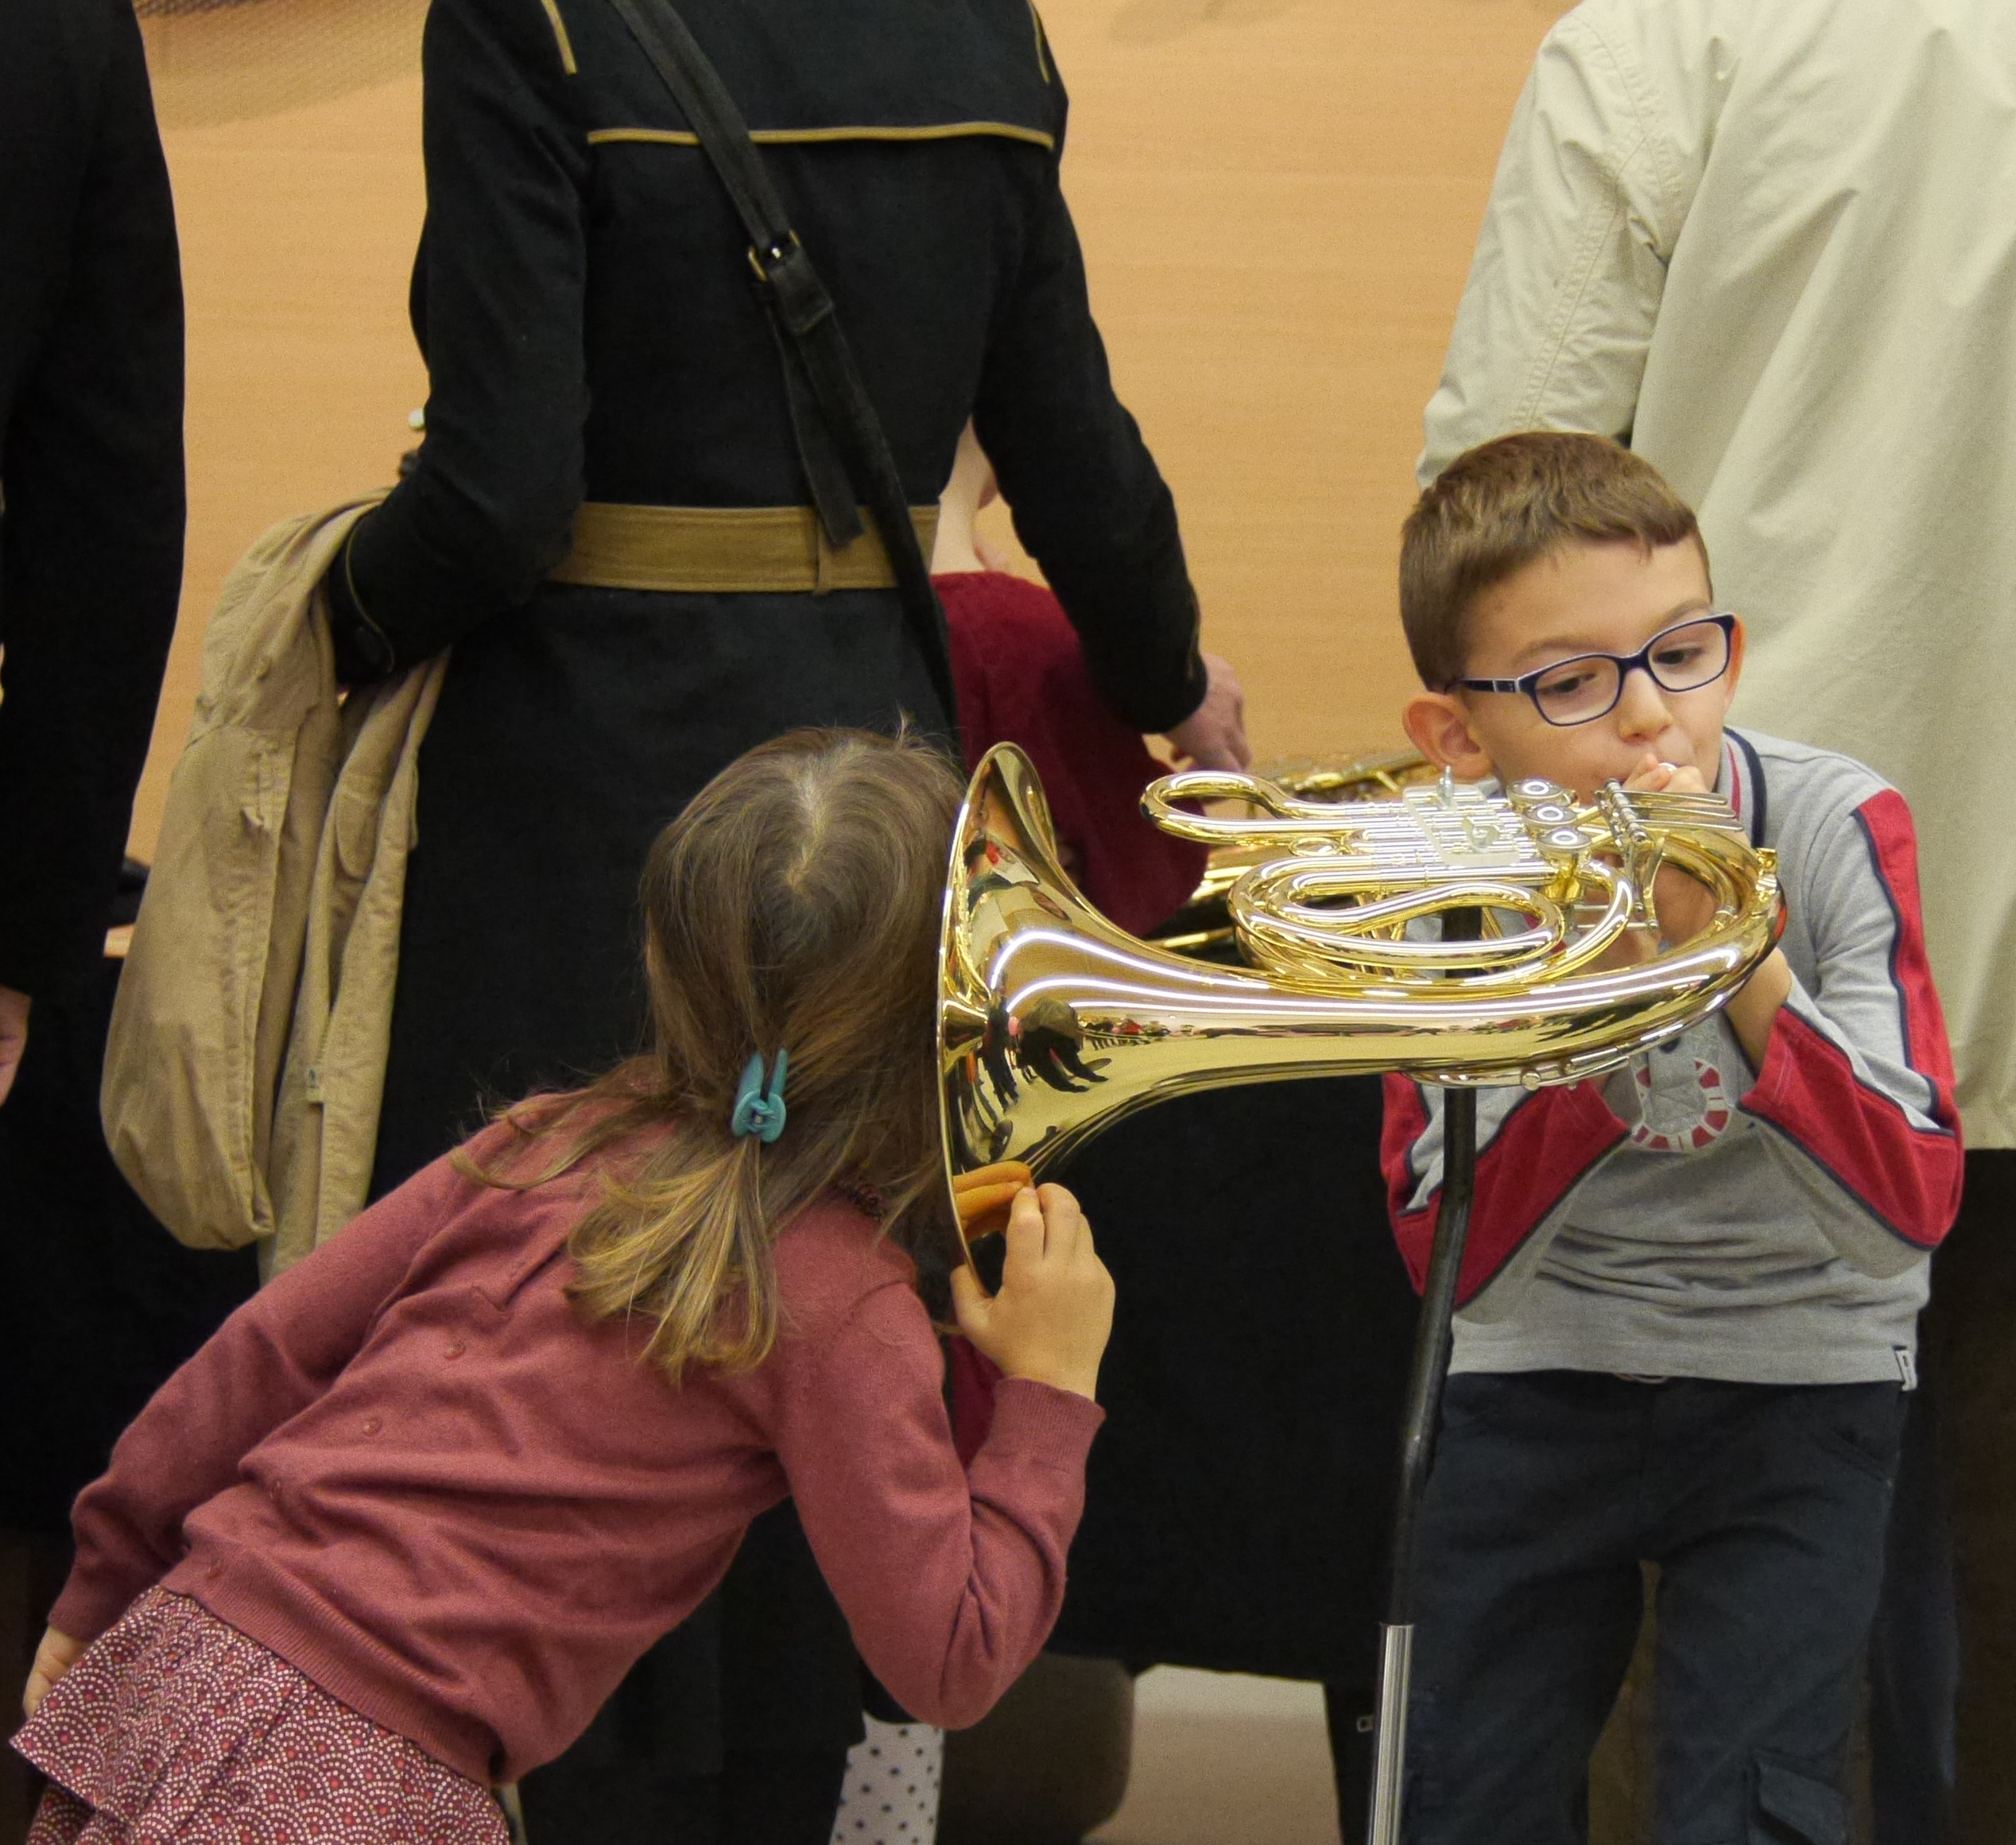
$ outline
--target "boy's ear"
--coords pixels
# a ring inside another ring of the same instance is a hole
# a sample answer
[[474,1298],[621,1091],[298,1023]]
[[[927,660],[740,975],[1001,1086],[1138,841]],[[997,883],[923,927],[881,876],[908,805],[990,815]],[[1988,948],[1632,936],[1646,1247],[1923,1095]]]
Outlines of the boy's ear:
[[1491,760],[1471,732],[1468,711],[1454,695],[1424,691],[1410,698],[1403,710],[1403,727],[1416,748],[1437,767],[1448,767],[1459,781],[1482,781],[1495,773]]

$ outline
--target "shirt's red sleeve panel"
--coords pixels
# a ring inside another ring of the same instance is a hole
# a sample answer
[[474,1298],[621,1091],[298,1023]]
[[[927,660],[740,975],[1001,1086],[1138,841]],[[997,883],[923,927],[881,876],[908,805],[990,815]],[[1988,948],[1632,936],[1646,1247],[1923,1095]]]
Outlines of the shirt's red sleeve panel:
[[1925,945],[1913,824],[1903,797],[1886,789],[1856,812],[1895,917],[1890,968],[1903,1018],[1903,1033],[1909,1065],[1932,1087],[1932,1129],[1916,1123],[1899,1102],[1859,1080],[1847,1052],[1789,1009],[1781,1009],[1773,1026],[1763,1068],[1743,1107],[1782,1131],[1902,1238],[1928,1249],[1941,1241],[1957,1212],[1964,1167],[1950,1048]]
[[[1516,1106],[1479,1155],[1468,1235],[1456,1297],[1459,1306],[1475,1297],[1592,1167],[1624,1138],[1626,1130],[1591,1083],[1538,1091]],[[1396,1238],[1417,1289],[1425,1284],[1442,1195],[1439,1159],[1433,1185],[1416,1201],[1424,1174],[1414,1165],[1414,1151],[1430,1120],[1418,1086],[1408,1076],[1390,1073],[1385,1079],[1386,1110],[1382,1152]]]
[[[1417,1210],[1412,1204],[1424,1175],[1413,1165],[1413,1149],[1429,1128],[1429,1116],[1421,1087],[1409,1076],[1390,1071],[1382,1076],[1383,1110],[1380,1159],[1386,1185],[1390,1217],[1404,1254],[1418,1234],[1412,1227],[1425,1215],[1432,1236],[1433,1219],[1440,1190],[1438,1184],[1427,1201]],[[1417,1269],[1413,1256],[1407,1255],[1408,1265],[1417,1289],[1421,1285],[1424,1271]]]

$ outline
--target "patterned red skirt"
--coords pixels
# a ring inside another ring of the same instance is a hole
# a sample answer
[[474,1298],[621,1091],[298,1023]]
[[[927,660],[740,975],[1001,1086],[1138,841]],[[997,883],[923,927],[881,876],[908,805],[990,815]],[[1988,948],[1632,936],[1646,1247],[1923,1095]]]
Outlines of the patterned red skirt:
[[509,1845],[503,1815],[487,1790],[328,1696],[277,1656],[188,1599],[155,1589],[148,1592],[68,1671],[14,1739],[14,1746],[51,1781],[27,1841],[33,1845]]

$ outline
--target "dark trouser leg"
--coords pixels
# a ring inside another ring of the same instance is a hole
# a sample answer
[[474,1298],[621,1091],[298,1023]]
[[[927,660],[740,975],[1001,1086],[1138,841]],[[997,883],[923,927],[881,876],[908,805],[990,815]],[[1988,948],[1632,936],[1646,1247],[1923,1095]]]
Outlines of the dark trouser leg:
[[1409,1728],[1409,1838],[1413,1845],[1580,1845],[1586,1830],[1588,1760],[1626,1668],[1642,1609],[1637,1521],[1647,1387],[1594,1374],[1541,1373],[1452,1378],[1422,1519],[1413,1688]]
[[1941,1845],[1951,1835],[1955,1768],[1955,1720],[1959,1665],[1952,1537],[1939,1471],[1937,1390],[1928,1362],[1926,1385],[1907,1397],[1902,1444],[1886,1556],[1884,1578],[1871,1651],[1870,1757],[1875,1845]]
[[2007,1845],[2016,1838],[2016,1150],[1968,1152],[1960,1220],[1933,1262],[1931,1303],[1923,1320],[1929,1374],[1939,1401],[1940,1448],[1952,1523],[1960,1649],[1960,1684],[1957,1719],[1957,1836],[1964,1845]]
[[1653,1486],[1662,1508],[1654,1531],[1661,1568],[1657,1684],[1660,1731],[1660,1837],[1669,1845],[1844,1845],[1848,1812],[1840,1776],[1876,1607],[1902,1417],[1902,1392],[1894,1383],[1787,1388],[1680,1379],[1656,1388],[1660,1428]]

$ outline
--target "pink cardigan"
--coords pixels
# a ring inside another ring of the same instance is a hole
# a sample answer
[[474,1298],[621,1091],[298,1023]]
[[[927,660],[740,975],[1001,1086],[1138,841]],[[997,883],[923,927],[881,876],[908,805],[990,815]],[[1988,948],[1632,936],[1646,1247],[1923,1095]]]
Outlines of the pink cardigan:
[[337,1698],[477,1781],[514,1779],[567,1747],[649,1643],[684,1618],[720,1580],[750,1521],[789,1494],[866,1661],[891,1693],[922,1720],[959,1727],[981,1716],[1041,1648],[1061,1604],[1066,1552],[1082,1509],[1084,1457],[1103,1413],[1088,1400],[1024,1379],[1003,1382],[985,1444],[963,1470],[942,1402],[943,1361],[906,1259],[849,1203],[830,1197],[789,1227],[776,1248],[786,1330],[769,1361],[740,1377],[695,1371],[677,1390],[638,1357],[638,1328],[585,1320],[565,1298],[566,1239],[588,1181],[579,1173],[527,1193],[480,1188],[436,1162],[243,1306],[143,1410],[75,1510],[78,1559],[51,1622],[74,1637],[93,1638],[157,1580],[262,1642]]

